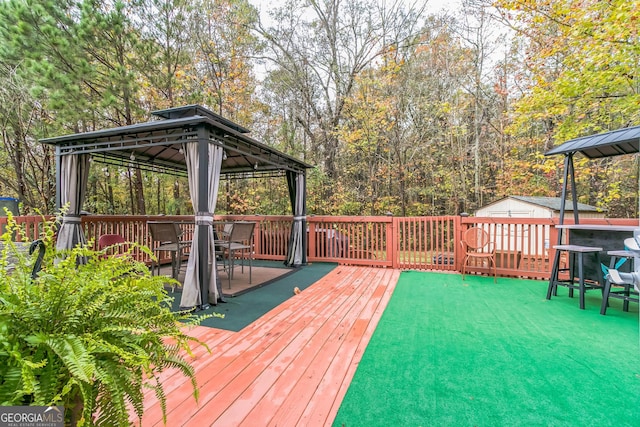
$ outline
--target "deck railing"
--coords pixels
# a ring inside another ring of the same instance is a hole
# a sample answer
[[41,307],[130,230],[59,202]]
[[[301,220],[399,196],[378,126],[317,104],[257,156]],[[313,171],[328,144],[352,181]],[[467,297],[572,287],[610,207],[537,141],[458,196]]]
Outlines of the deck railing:
[[[558,232],[554,226],[559,222],[558,218],[544,219],[518,218],[494,218],[447,216],[421,217],[359,216],[307,216],[308,240],[308,262],[334,262],[350,265],[360,265],[421,270],[460,271],[463,256],[460,242],[463,231],[472,226],[479,226],[488,231],[496,251],[497,271],[499,275],[545,279],[549,278],[550,262],[554,255],[552,247],[557,241]],[[147,226],[148,221],[174,221],[182,223],[186,239],[191,239],[194,225],[192,216],[116,216],[88,215],[81,218],[87,240],[95,243],[100,235],[115,233],[122,235],[127,241],[134,241],[148,247],[153,246]],[[267,260],[285,260],[292,218],[288,216],[230,215],[216,217],[217,221],[255,220],[257,229],[254,234],[255,258]],[[26,227],[25,235],[16,237],[25,240],[34,240],[42,228],[44,218],[35,216],[23,216],[14,218]],[[580,223],[639,226],[637,219],[583,219]],[[136,251],[136,258],[149,263],[149,257],[141,251]],[[476,271],[486,272],[486,266],[477,266]],[[0,217],[0,226],[6,223],[6,218]]]

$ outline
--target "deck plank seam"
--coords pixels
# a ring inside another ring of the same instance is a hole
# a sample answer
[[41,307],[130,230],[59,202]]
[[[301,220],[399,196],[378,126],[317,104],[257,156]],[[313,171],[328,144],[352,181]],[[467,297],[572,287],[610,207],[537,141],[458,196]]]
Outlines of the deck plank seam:
[[348,365],[344,380],[336,392],[331,408],[327,411],[325,422],[333,422],[336,416],[343,399],[354,376],[360,361],[363,356],[367,346],[391,298],[399,277],[399,270],[394,270],[389,276],[389,280],[386,284],[386,289],[374,312],[374,314],[366,329],[361,337],[357,346]]

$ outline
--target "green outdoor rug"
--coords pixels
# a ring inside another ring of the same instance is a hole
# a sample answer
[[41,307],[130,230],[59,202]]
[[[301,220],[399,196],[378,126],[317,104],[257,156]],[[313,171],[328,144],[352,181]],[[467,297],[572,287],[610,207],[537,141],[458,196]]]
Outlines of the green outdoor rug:
[[[338,265],[334,263],[314,263],[294,269],[291,273],[276,279],[272,282],[236,297],[225,298],[227,302],[218,304],[196,314],[208,314],[214,312],[224,314],[225,318],[212,317],[203,321],[200,325],[234,331],[239,331],[266,313],[294,295],[293,290],[296,286],[302,291],[321,278]],[[283,266],[282,262],[257,261],[254,265],[268,266],[273,267]],[[170,293],[174,298],[172,310],[178,311],[181,293]]]
[[622,301],[612,301],[605,317],[599,314],[601,295],[596,291],[587,292],[586,309],[580,311],[578,297],[568,298],[566,289],[560,288],[556,297],[546,301],[547,282],[501,278],[494,285],[493,278],[470,276],[463,282],[460,275],[409,271],[402,273],[393,295],[367,348],[334,422],[334,426],[614,426],[640,426],[640,353],[638,304],[630,304],[630,313],[622,312]]

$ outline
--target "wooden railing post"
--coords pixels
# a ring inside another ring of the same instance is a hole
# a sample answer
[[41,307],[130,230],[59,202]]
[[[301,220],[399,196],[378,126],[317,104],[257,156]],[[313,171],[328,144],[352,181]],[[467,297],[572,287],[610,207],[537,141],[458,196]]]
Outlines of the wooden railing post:
[[547,268],[548,266],[547,272],[550,278],[551,277],[551,273],[553,266],[553,260],[555,259],[555,255],[556,251],[553,246],[558,244],[558,230],[555,226],[557,222],[553,221],[553,224],[549,226],[549,240],[547,244],[548,246],[548,259]]
[[317,223],[313,221],[312,217],[307,217],[308,233],[308,254],[309,258],[317,257],[316,251],[317,247],[316,240],[316,231]]
[[256,220],[254,226],[254,230],[252,236],[253,242],[250,242],[250,244],[253,243],[254,254],[252,255],[255,257],[260,254],[261,254],[261,240],[262,242],[260,230],[262,230],[261,229],[259,220]]
[[462,270],[462,263],[464,254],[462,252],[462,247],[460,243],[462,239],[463,228],[461,216],[454,216],[454,251],[455,267],[457,272]]
[[386,250],[387,254],[387,261],[390,261],[392,268],[398,268],[399,266],[398,241],[399,219],[400,218],[392,217],[390,222],[387,225],[386,236],[387,234],[387,246]]

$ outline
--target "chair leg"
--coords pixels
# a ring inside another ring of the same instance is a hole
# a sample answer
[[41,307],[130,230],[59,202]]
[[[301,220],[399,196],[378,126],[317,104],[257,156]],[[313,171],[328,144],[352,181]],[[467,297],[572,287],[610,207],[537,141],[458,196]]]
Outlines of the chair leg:
[[611,280],[607,279],[604,287],[602,301],[600,313],[602,315],[606,315],[606,312],[608,304],[608,300],[611,288]]
[[228,285],[229,289],[231,289],[231,285],[233,269],[233,261],[232,252],[230,249],[228,252],[227,265],[228,271],[227,269],[228,281]]
[[181,268],[182,260],[182,253],[180,249],[176,252],[176,264],[175,279],[178,280]]
[[229,264],[228,264],[230,269],[229,272],[229,289],[231,289],[231,280],[233,279],[235,270],[235,251],[229,251]]
[[226,301],[223,295],[222,287],[220,279],[217,271],[217,269],[215,273],[216,275],[216,287],[218,295],[217,300],[215,305],[217,305],[217,302],[226,303]]
[[178,270],[177,266],[179,261],[177,259],[177,252],[175,251],[171,251],[171,258],[172,274],[172,278],[177,280],[178,278]]
[[497,282],[497,266],[494,258],[492,257],[491,256],[490,260],[493,265],[494,271],[494,284],[498,283]]
[[151,264],[151,272],[152,276],[157,274],[155,272],[156,268],[156,261],[153,261],[152,259]]
[[151,267],[152,275],[160,275],[161,270],[160,272],[161,267],[160,262],[160,254],[159,252],[155,252],[156,257],[157,259],[156,260],[151,262]]
[[625,298],[623,301],[623,311],[628,312],[629,310],[629,304],[630,290],[630,286],[629,284],[625,284],[624,287],[624,294]]

